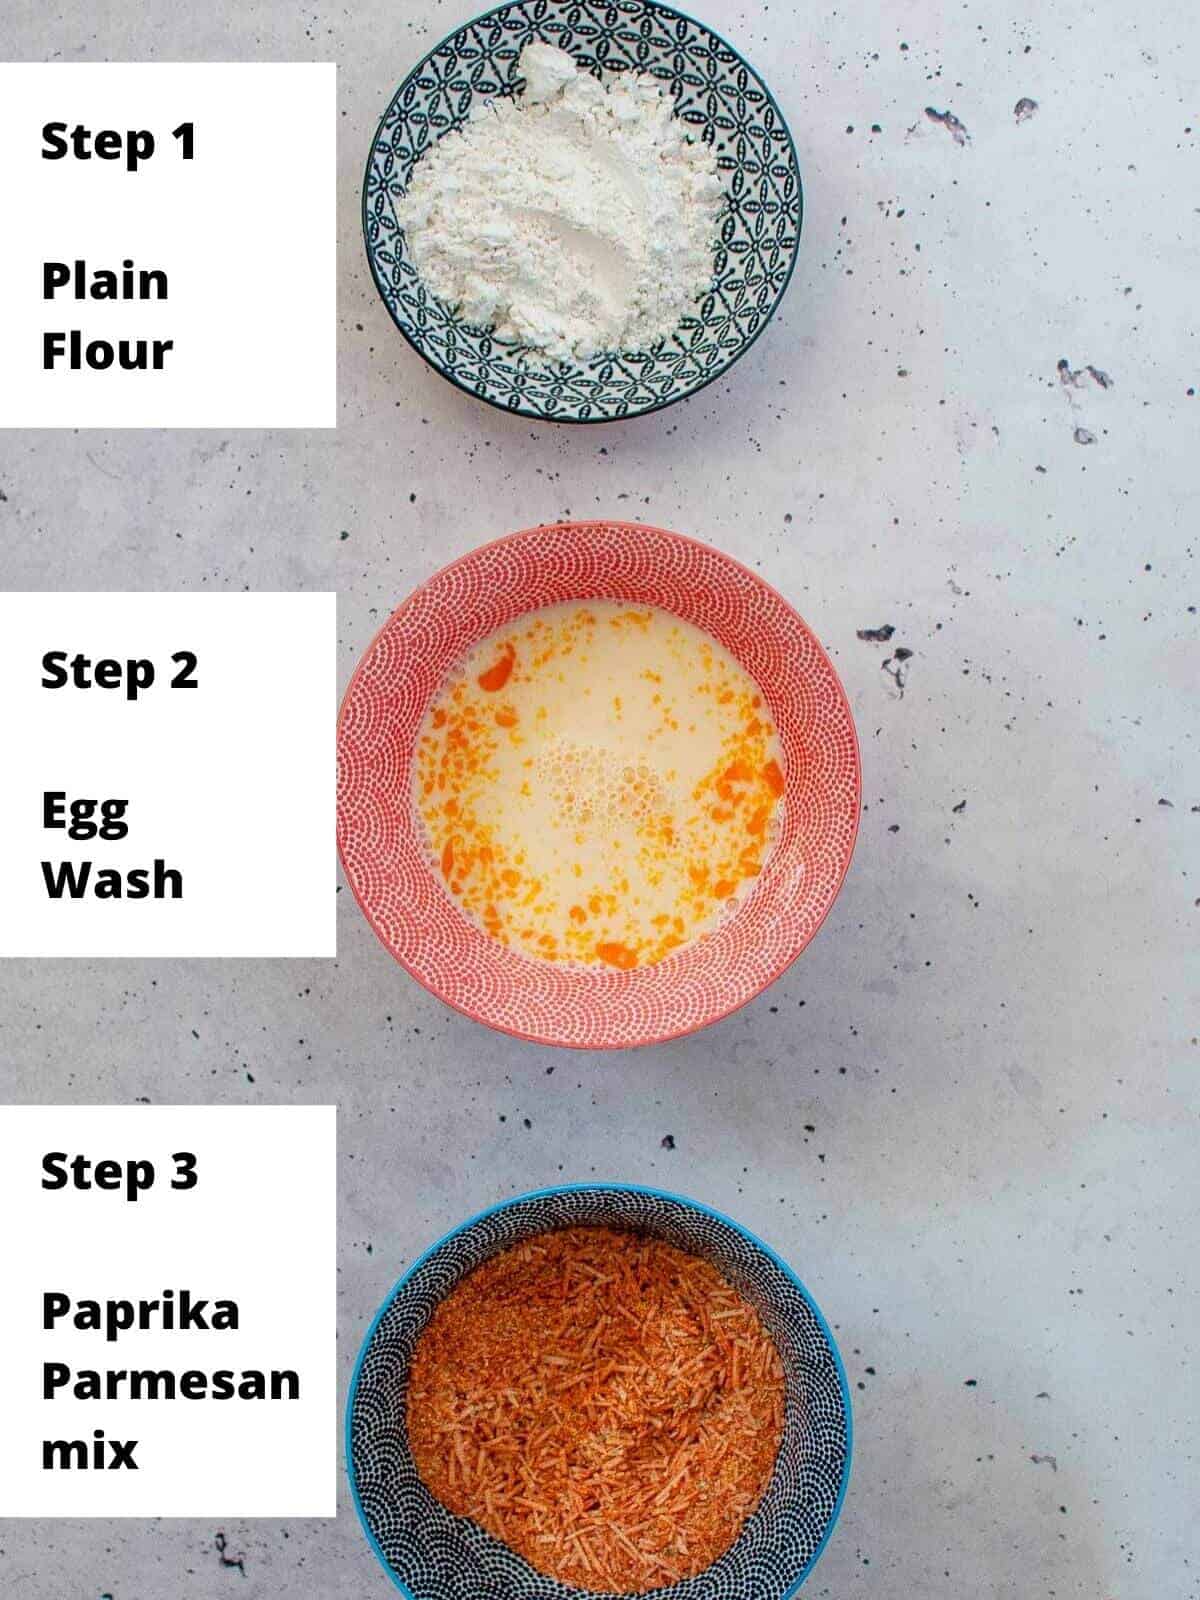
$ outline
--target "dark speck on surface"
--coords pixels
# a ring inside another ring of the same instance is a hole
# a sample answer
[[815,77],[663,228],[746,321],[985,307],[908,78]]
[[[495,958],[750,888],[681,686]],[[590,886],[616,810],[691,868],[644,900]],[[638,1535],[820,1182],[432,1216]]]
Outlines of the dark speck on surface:
[[661,1148],[668,1150],[673,1150],[677,1147],[674,1135],[668,1134],[661,1139]]
[[1014,113],[1015,119],[1018,124],[1030,119],[1038,111],[1038,102],[1030,97],[1021,97],[1014,106]]
[[958,117],[951,110],[939,111],[931,106],[926,106],[924,114],[928,119],[943,126],[951,135],[958,146],[965,146],[971,139],[968,130]]
[[907,662],[913,654],[912,650],[906,647],[896,647],[898,648],[881,663],[881,669],[891,677],[895,683],[899,698],[903,698],[908,673]]
[[237,1569],[245,1578],[245,1557],[241,1555],[233,1556],[228,1553],[228,1543],[224,1532],[219,1530],[215,1537],[215,1545],[219,1558],[220,1565],[224,1568]]
[[952,809],[955,814],[960,814],[964,812],[967,806],[967,800],[964,799],[952,807]]
[[978,1380],[973,1378],[964,1381],[964,1386],[970,1388],[976,1388]]
[[1096,441],[1096,435],[1088,429],[1078,425],[1073,432],[1074,441],[1078,444],[1083,445],[1093,445]]
[[894,625],[888,624],[877,627],[869,627],[856,630],[858,639],[865,642],[886,642],[891,639],[895,631]]
[[1064,357],[1058,360],[1057,367],[1060,383],[1066,387],[1079,388],[1085,384],[1085,380],[1090,378],[1100,388],[1107,390],[1114,387],[1114,381],[1106,371],[1091,363],[1086,363],[1077,369],[1072,368],[1068,359]]

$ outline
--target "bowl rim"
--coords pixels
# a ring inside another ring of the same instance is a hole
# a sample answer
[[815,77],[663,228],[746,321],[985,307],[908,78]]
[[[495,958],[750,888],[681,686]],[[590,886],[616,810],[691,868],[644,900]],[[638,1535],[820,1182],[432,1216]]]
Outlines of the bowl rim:
[[460,554],[417,585],[383,621],[361,652],[340,702],[335,731],[338,751],[350,701],[369,657],[395,618],[408,609],[424,593],[465,562],[514,541],[551,528],[580,529],[603,527],[654,533],[693,546],[730,564],[771,594],[801,625],[828,669],[845,709],[853,749],[856,783],[852,829],[841,870],[830,899],[805,940],[754,991],[698,1023],[691,1023],[633,1041],[554,1041],[483,1016],[454,999],[413,970],[389,944],[370,908],[366,905],[346,864],[339,825],[337,843],[339,863],[356,905],[382,947],[405,973],[443,1004],[477,1024],[525,1042],[551,1049],[612,1051],[648,1048],[676,1041],[716,1025],[751,1004],[776,983],[815,940],[841,894],[853,860],[861,828],[863,783],[861,749],[851,703],[836,667],[816,633],[786,597],[758,573],[716,545],[657,525],[598,517],[537,524],[491,539]]
[[543,410],[524,405],[510,405],[488,394],[481,394],[448,371],[425,350],[400,322],[385,292],[369,236],[368,183],[378,140],[395,104],[412,79],[462,31],[528,0],[504,0],[457,25],[413,65],[391,95],[372,135],[363,171],[360,210],[363,246],[372,280],[391,321],[414,352],[438,375],[473,400],[482,402],[507,415],[571,426],[626,423],[653,414],[696,395],[728,373],[754,345],[774,319],[788,289],[799,257],[805,210],[803,182],[796,145],[786,118],[770,87],[740,50],[709,24],[678,7],[665,4],[660,0],[639,0],[646,9],[680,19],[700,29],[729,51],[759,84],[783,131],[796,176],[798,213],[795,242],[780,289],[760,326],[719,369],[689,389],[619,416],[605,414],[588,417],[550,415]]
[[632,1182],[602,1180],[548,1186],[501,1200],[465,1219],[424,1250],[393,1284],[370,1323],[358,1350],[347,1392],[343,1431],[344,1463],[354,1509],[369,1546],[385,1572],[406,1600],[417,1600],[390,1565],[369,1524],[359,1493],[354,1468],[352,1433],[353,1413],[363,1366],[377,1329],[392,1305],[421,1267],[455,1238],[492,1217],[522,1204],[573,1194],[593,1192],[640,1195],[673,1202],[731,1227],[773,1263],[795,1287],[815,1318],[833,1358],[845,1418],[846,1444],[838,1493],[820,1539],[808,1561],[783,1598],[795,1596],[821,1557],[841,1514],[849,1484],[853,1455],[853,1415],[851,1395],[843,1358],[828,1321],[798,1274],[774,1249],[743,1224],[710,1205],[670,1190]]

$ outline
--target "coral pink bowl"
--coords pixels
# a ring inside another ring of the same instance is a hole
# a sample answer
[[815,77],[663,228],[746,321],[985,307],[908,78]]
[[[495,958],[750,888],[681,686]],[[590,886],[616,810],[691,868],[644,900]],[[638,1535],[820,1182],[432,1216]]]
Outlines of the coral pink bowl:
[[[377,936],[407,971],[442,1000],[482,1023],[539,1043],[589,1048],[619,1048],[661,1041],[707,1026],[747,1002],[775,980],[807,945],[831,907],[848,868],[858,827],[861,787],[858,746],[848,701],[829,659],[806,624],[782,598],[748,569],[708,546],[662,529],[615,522],[580,522],[528,529],[475,550],[436,574],[394,613],[366,651],[347,689],[338,724],[338,845],[348,882]],[[449,671],[472,645],[522,613],[557,602],[603,597],[662,607],[712,633],[758,682],[778,726],[785,758],[784,818],[780,838],[748,900],[720,928],[656,965],[627,972],[579,970],[536,961],[499,945],[463,915],[429,865],[411,795],[412,752],[425,711]]]

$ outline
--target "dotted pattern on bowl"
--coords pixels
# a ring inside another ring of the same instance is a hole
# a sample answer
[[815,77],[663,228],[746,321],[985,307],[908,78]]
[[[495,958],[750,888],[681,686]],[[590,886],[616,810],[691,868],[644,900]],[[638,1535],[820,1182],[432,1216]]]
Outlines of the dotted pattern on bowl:
[[757,1309],[780,1349],[787,1389],[783,1440],[774,1473],[762,1501],[732,1548],[701,1575],[654,1591],[659,1600],[782,1600],[794,1592],[832,1526],[848,1466],[848,1403],[838,1358],[812,1304],[793,1278],[748,1235],[732,1224],[668,1195],[599,1187],[522,1198],[468,1225],[439,1246],[398,1288],[368,1342],[350,1401],[349,1468],[364,1519],[391,1574],[415,1600],[588,1600],[586,1594],[544,1576],[478,1526],[449,1512],[424,1487],[413,1464],[405,1432],[408,1369],[414,1346],[437,1305],[468,1272],[501,1250],[540,1232],[575,1225],[605,1225],[646,1231],[711,1261]]
[[[764,83],[735,50],[700,24],[650,0],[547,5],[544,0],[516,0],[470,22],[431,52],[401,85],[382,120],[368,159],[362,204],[366,247],[378,289],[396,324],[421,355],[450,380],[483,400],[524,415],[574,422],[602,421],[650,412],[696,391],[725,371],[764,329],[786,287],[798,248],[802,216],[801,180],[790,134]],[[710,292],[675,334],[653,352],[603,354],[585,363],[524,361],[482,328],[467,324],[425,287],[411,261],[393,209],[417,162],[432,142],[465,120],[476,98],[512,92],[514,63],[529,41],[539,39],[568,51],[586,70],[634,68],[660,79],[694,136],[714,142],[728,198]]]
[[[560,523],[522,532],[472,552],[437,574],[394,614],[367,650],[347,691],[339,724],[338,843],[347,879],[377,935],[402,965],[437,996],[482,1022],[539,1042],[586,1047],[620,1047],[657,1041],[701,1028],[742,1005],[778,977],[810,940],[829,909],[848,868],[857,828],[861,786],[857,745],[850,708],[834,670],[812,633],[791,607],[750,571],[710,547],[667,531],[631,523]],[[424,713],[449,671],[473,645],[520,614],[557,602],[601,597],[660,606],[716,636],[758,683],[779,730],[787,782],[779,839],[750,896],[713,932],[658,964],[626,972],[569,967],[533,960],[494,941],[462,913],[430,865],[412,797],[412,753]]]

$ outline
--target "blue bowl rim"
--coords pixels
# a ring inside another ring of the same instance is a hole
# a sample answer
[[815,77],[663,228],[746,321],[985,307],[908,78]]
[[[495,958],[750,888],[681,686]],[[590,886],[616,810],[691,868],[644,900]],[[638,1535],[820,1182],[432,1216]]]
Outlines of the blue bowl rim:
[[799,211],[795,244],[780,291],[758,329],[721,368],[690,389],[622,416],[599,415],[590,417],[552,416],[540,410],[506,404],[490,395],[480,394],[438,364],[406,330],[393,311],[377,269],[370,241],[367,203],[369,175],[379,137],[397,101],[409,83],[439,51],[446,47],[465,29],[481,23],[524,0],[503,0],[498,4],[461,23],[424,54],[400,82],[379,120],[369,145],[364,172],[360,207],[364,251],[375,287],[393,323],[410,347],[432,370],[463,393],[506,414],[549,423],[583,426],[634,421],[697,395],[732,369],[760,338],[774,318],[790,284],[798,258],[805,211],[803,181],[797,151],[789,125],[771,88],[739,49],[707,23],[677,7],[667,5],[658,0],[640,0],[646,8],[679,19],[705,31],[723,47],[760,83],[767,101],[775,113],[786,138],[796,176]]
[[355,1362],[347,1394],[344,1425],[345,1466],[355,1512],[370,1547],[384,1571],[406,1600],[416,1599],[389,1564],[367,1520],[355,1480],[352,1449],[352,1417],[362,1368],[376,1331],[397,1297],[425,1262],[461,1234],[493,1216],[528,1202],[585,1192],[631,1193],[672,1202],[706,1215],[735,1230],[780,1269],[798,1291],[814,1315],[833,1357],[845,1415],[846,1448],[837,1498],[816,1549],[788,1591],[785,1600],[797,1594],[821,1556],[840,1517],[848,1488],[853,1454],[853,1412],[848,1380],[838,1344],[822,1311],[798,1275],[778,1253],[741,1223],[704,1203],[669,1190],[628,1182],[597,1181],[551,1186],[517,1195],[488,1207],[455,1226],[422,1253],[396,1281],[373,1318],[364,1337]]

